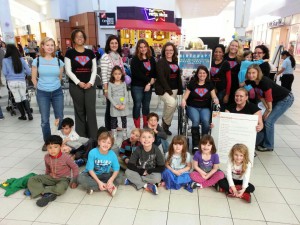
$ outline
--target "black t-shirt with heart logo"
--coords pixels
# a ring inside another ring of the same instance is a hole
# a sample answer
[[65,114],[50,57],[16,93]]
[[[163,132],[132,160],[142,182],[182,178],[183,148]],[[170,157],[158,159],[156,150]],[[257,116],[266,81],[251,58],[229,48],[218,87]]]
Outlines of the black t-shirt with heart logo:
[[194,81],[190,82],[187,88],[190,92],[189,96],[187,100],[187,105],[192,107],[201,108],[210,108],[211,106],[211,100],[212,100],[211,96],[211,92],[214,88],[214,87],[213,83],[209,81],[202,85],[200,85]]
[[179,67],[176,63],[172,62],[168,62],[169,64],[170,70],[170,72],[171,70],[169,79],[170,81],[170,86],[172,90],[177,89],[178,89],[178,79],[182,79],[180,77],[180,71]]

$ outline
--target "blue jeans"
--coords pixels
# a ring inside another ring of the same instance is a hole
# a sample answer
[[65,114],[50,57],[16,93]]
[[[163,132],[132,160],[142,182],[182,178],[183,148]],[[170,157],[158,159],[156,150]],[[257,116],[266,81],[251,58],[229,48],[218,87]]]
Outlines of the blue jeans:
[[226,96],[226,91],[225,89],[221,91],[217,91],[217,92],[216,94],[219,100],[220,105],[221,109],[221,112],[224,112],[225,110],[225,105],[223,101],[225,94]]
[[162,144],[163,151],[164,153],[168,152],[169,144],[169,142],[168,141],[163,139],[160,137],[156,136],[154,143],[157,147],[161,144]]
[[142,115],[148,115],[150,111],[150,104],[152,93],[152,89],[151,89],[147,92],[143,91],[145,87],[135,86],[131,86],[131,93],[133,101],[133,118],[136,119],[140,117],[140,110],[142,106]]
[[192,127],[199,127],[199,126],[201,122],[201,129],[202,129],[201,133],[202,135],[207,134],[209,133],[210,125],[211,110],[208,108],[199,108],[188,106],[187,109],[187,114],[188,118],[192,121]]
[[267,148],[269,149],[273,149],[274,147],[274,125],[278,118],[286,112],[288,108],[290,108],[294,101],[294,97],[292,93],[290,92],[288,96],[282,100],[273,105],[273,108],[271,113],[268,117],[264,122],[264,140],[262,145]]
[[59,119],[60,123],[59,124],[59,129],[64,116],[63,114],[64,106],[64,99],[63,92],[61,88],[51,92],[44,91],[37,89],[37,93],[36,95],[40,113],[41,115],[41,125],[43,134],[43,138],[45,142],[47,139],[51,134],[50,126],[49,122],[50,114],[50,105],[52,104],[53,109],[55,117],[55,119]]

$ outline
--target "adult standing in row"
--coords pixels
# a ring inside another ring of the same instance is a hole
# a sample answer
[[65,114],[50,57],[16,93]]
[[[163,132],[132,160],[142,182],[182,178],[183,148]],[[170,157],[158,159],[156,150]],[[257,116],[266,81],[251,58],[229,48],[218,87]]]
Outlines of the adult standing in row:
[[106,98],[106,102],[105,123],[105,127],[109,130],[107,131],[111,131],[111,121],[110,108],[110,104],[111,104],[107,97],[108,91],[108,84],[110,79],[112,68],[115,66],[119,66],[122,70],[125,75],[125,72],[124,67],[121,55],[122,54],[121,49],[120,41],[118,37],[114,35],[110,35],[106,42],[105,50],[105,54],[101,57],[101,64],[100,62],[101,68],[101,73],[103,86],[104,94]]
[[132,58],[131,65],[132,80],[131,85],[131,93],[133,101],[133,118],[136,128],[140,128],[140,111],[142,107],[143,126],[145,127],[147,124],[147,116],[150,112],[150,104],[152,93],[152,85],[154,84],[156,75],[156,64],[155,60],[152,56],[150,47],[146,40],[140,39],[137,43],[134,57]]
[[293,69],[294,71],[296,63],[294,57],[287,51],[283,51],[281,54],[282,59],[284,60],[282,64],[281,69],[277,72],[275,76],[275,81],[278,75],[279,76],[282,72],[282,75],[280,79],[281,81],[281,86],[287,88],[290,92],[291,90],[292,84],[294,80]]
[[232,40],[229,45],[224,56],[224,59],[229,63],[231,71],[231,86],[229,100],[229,104],[234,103],[235,96],[235,92],[239,87],[239,83],[238,74],[240,70],[240,65],[243,55],[243,47],[241,43],[237,40]]
[[258,45],[257,47],[256,45],[253,55],[254,60],[265,60],[264,62],[259,65],[259,66],[261,70],[263,75],[269,78],[270,78],[270,69],[271,71],[270,65],[268,61],[270,57],[269,53],[269,49],[264,45]]
[[[64,63],[55,57],[55,42],[52,38],[46,37],[41,41],[40,56],[32,61],[32,81],[36,90],[36,96],[39,109],[41,116],[41,124],[44,142],[46,141],[51,134],[50,123],[49,124],[50,112],[50,105],[52,104],[53,109],[55,117],[55,119],[59,119],[60,123],[63,119],[64,101],[63,92],[61,86],[61,82],[63,70]],[[42,150],[45,151],[47,150],[45,144],[44,144]]]
[[21,120],[26,120],[27,118],[25,112],[26,111],[28,115],[28,119],[32,121],[33,117],[31,111],[29,102],[26,97],[26,83],[25,79],[26,75],[30,75],[31,71],[28,66],[26,62],[25,62],[16,46],[12,44],[8,44],[5,56],[3,60],[3,68],[2,70],[7,82],[8,86],[14,97],[16,103],[21,115],[18,119]]
[[169,129],[175,111],[177,106],[177,95],[182,95],[183,93],[182,80],[180,74],[180,69],[178,65],[178,53],[176,48],[174,44],[169,42],[164,45],[162,49],[161,58],[157,63],[156,67],[157,73],[157,79],[155,83],[155,92],[161,99],[164,103],[163,113],[162,118],[162,126],[164,130],[168,135],[172,135]]
[[221,110],[224,111],[226,106],[224,105],[228,103],[231,87],[231,75],[230,64],[224,59],[225,49],[224,45],[220,44],[214,48],[213,53],[213,58],[211,67],[210,71],[211,79],[215,86],[218,98],[221,106]]
[[97,68],[97,64],[95,56],[92,50],[84,48],[84,46],[86,39],[86,34],[81,30],[77,29],[72,32],[71,37],[73,48],[68,50],[65,56],[66,72],[69,77],[70,84],[69,88],[70,94],[73,100],[75,117],[75,128],[77,133],[82,137],[92,138],[96,141],[98,125],[97,127],[96,108],[96,90],[94,86],[93,86],[96,78]]
[[288,108],[292,105],[294,101],[294,97],[292,93],[288,90],[278,85],[272,80],[263,75],[261,70],[259,66],[254,64],[248,67],[246,78],[246,85],[251,84],[255,90],[257,95],[265,106],[265,112],[263,113],[264,125],[264,137],[263,141],[261,145],[257,147],[257,150],[262,152],[269,151],[273,151],[274,147],[274,126],[279,117],[283,115]]

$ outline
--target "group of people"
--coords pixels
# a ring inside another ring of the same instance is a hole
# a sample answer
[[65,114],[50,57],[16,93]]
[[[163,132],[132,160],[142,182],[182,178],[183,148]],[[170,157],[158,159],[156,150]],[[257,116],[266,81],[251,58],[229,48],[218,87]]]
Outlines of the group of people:
[[[24,77],[31,72],[33,85],[37,89],[36,96],[41,116],[41,124],[44,142],[43,150],[48,152],[45,157],[46,167],[46,175],[40,175],[30,178],[28,187],[32,197],[43,196],[36,203],[43,207],[65,192],[70,182],[73,189],[80,183],[90,195],[94,191],[107,190],[113,197],[117,190],[116,179],[121,168],[126,169],[125,185],[133,185],[138,189],[144,188],[158,195],[158,185],[164,186],[168,189],[178,189],[182,187],[191,192],[196,188],[203,188],[212,186],[230,196],[242,198],[250,202],[254,186],[249,183],[251,165],[247,147],[242,144],[234,145],[229,155],[227,177],[219,168],[219,159],[213,138],[208,134],[213,125],[210,124],[211,110],[211,103],[222,105],[220,110],[234,113],[255,114],[259,116],[257,128],[257,151],[272,151],[274,147],[274,125],[277,120],[293,103],[294,99],[291,89],[295,64],[294,58],[285,51],[282,53],[284,61],[282,68],[275,77],[282,73],[282,86],[277,85],[270,77],[269,52],[265,45],[256,46],[254,53],[243,53],[241,44],[234,39],[226,49],[223,45],[217,45],[213,50],[212,64],[210,71],[204,66],[200,65],[184,91],[178,61],[178,54],[176,46],[169,42],[162,47],[161,58],[156,61],[146,40],[141,39],[137,43],[134,56],[131,61],[131,94],[133,101],[132,113],[135,127],[131,133],[130,138],[127,138],[127,118],[129,114],[126,75],[122,58],[120,39],[113,34],[107,39],[104,52],[100,59],[101,75],[104,96],[106,97],[105,132],[98,132],[96,113],[96,90],[94,86],[97,70],[97,60],[94,52],[83,47],[87,38],[84,31],[76,29],[71,33],[72,48],[66,52],[64,62],[55,57],[55,41],[48,37],[42,40],[40,47],[40,56],[34,59],[31,71],[16,50],[15,45],[8,45],[3,68],[9,87],[13,93],[21,113],[20,120],[26,120],[26,111],[29,121],[33,119],[24,95]],[[86,169],[80,175],[74,160],[61,150],[67,142],[60,136],[52,135],[49,121],[51,104],[53,108],[57,129],[63,129],[64,113],[64,100],[61,85],[62,74],[64,68],[70,82],[69,91],[73,100],[75,120],[75,130],[79,137],[88,138],[96,141],[98,146],[90,150],[86,158]],[[168,135],[172,135],[170,128],[177,105],[177,96],[184,94],[180,105],[186,109],[188,117],[192,122],[193,161],[189,153],[186,140],[183,136],[174,136],[170,145],[166,140]],[[150,105],[153,89],[164,104],[161,127],[158,123],[160,117],[155,113],[150,113]],[[123,140],[118,157],[111,149],[117,137],[118,117],[122,118]],[[263,112],[257,106],[257,100],[262,102],[265,108]],[[157,146],[161,144],[165,157]],[[198,127],[201,123],[201,135]]]

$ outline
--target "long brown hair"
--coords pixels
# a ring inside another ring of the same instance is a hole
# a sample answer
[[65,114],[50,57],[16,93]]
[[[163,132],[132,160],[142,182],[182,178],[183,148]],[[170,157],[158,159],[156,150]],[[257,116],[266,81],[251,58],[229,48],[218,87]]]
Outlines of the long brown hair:
[[167,42],[163,47],[161,52],[161,56],[164,58],[166,57],[165,55],[166,47],[171,46],[172,46],[174,52],[172,57],[172,61],[177,63],[178,61],[178,52],[176,47],[173,43],[169,42]]
[[143,60],[142,55],[139,49],[140,48],[140,44],[145,44],[145,45],[147,48],[146,58],[149,59],[150,59],[152,55],[151,50],[147,41],[143,39],[141,39],[137,42],[136,47],[135,56],[136,56],[140,59],[138,60]]
[[241,178],[247,169],[249,161],[250,163],[248,147],[246,145],[242,144],[235,144],[231,149],[229,154],[229,158],[232,164],[234,164],[234,153],[236,152],[240,152],[244,157],[242,165]]
[[178,136],[174,136],[170,145],[169,144],[168,155],[167,162],[170,166],[171,162],[171,159],[174,154],[174,150],[173,145],[176,144],[183,145],[181,155],[181,159],[182,159],[181,163],[184,164],[186,163],[187,151],[188,147],[187,146],[187,142],[185,137],[181,135],[176,135]]
[[215,154],[217,151],[213,137],[211,135],[205,134],[207,135],[204,135],[201,139],[199,143],[199,152],[202,153],[201,145],[206,145],[208,143],[212,145],[211,154]]

